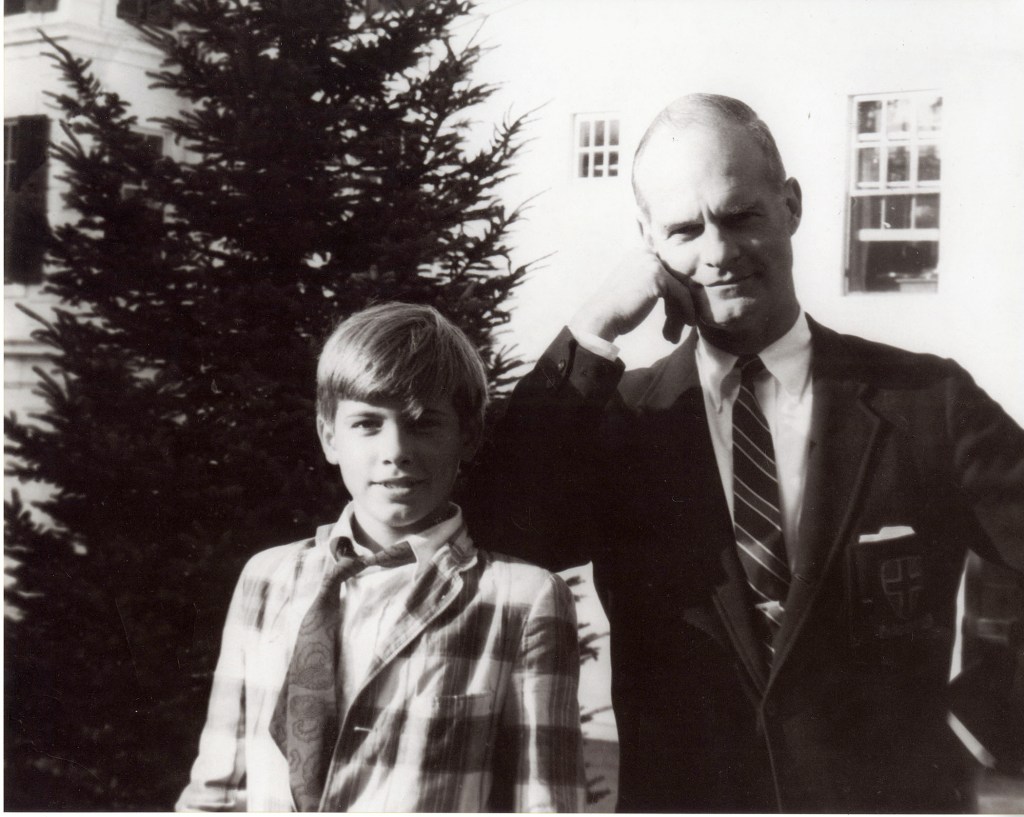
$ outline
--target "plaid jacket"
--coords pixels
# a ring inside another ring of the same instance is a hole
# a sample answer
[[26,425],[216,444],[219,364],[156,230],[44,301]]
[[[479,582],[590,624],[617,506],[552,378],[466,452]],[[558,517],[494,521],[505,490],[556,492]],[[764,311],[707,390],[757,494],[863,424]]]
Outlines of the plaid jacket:
[[[479,550],[463,535],[442,546],[412,587],[406,606],[389,639],[373,660],[369,674],[345,716],[326,784],[322,810],[398,812],[447,811],[582,811],[583,771],[577,695],[578,647],[573,599],[562,579],[518,560]],[[190,782],[177,802],[177,810],[292,811],[287,762],[267,730],[286,673],[301,619],[316,595],[328,556],[326,536],[318,537],[258,553],[246,564],[230,605],[207,718]]]

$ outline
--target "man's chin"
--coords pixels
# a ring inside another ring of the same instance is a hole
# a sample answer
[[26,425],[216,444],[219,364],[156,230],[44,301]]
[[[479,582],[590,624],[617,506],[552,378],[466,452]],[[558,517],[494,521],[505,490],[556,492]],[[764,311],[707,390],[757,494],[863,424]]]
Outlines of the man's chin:
[[748,330],[754,323],[753,317],[755,313],[755,298],[730,298],[717,302],[712,301],[702,305],[698,319],[698,327],[712,332],[741,333]]
[[720,304],[715,308],[703,310],[697,321],[697,328],[706,340],[718,348],[738,354],[745,352],[753,337],[757,335],[760,327],[753,304],[745,299],[733,299],[727,304]]

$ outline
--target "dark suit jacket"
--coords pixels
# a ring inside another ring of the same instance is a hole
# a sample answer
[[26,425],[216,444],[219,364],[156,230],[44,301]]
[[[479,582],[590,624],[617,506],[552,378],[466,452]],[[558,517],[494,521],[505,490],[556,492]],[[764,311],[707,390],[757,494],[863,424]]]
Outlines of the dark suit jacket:
[[757,669],[751,606],[713,453],[694,357],[694,337],[652,367],[629,372],[581,349],[565,330],[517,388],[463,500],[473,529],[486,531],[491,546],[556,569],[593,561],[596,587],[611,623],[612,699],[620,736],[620,811],[964,811],[968,757],[946,724],[946,692],[955,627],[957,586],[968,548],[1024,572],[1024,433],[955,363],[838,334],[811,321],[814,403],[806,487],[791,589],[770,678]]

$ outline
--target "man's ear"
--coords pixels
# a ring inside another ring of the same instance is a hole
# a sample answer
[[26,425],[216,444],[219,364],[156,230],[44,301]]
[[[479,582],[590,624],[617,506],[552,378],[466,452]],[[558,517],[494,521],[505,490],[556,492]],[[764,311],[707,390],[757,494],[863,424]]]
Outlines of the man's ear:
[[338,465],[338,457],[334,447],[334,423],[326,421],[324,418],[318,415],[316,419],[316,423],[317,433],[325,456],[328,462],[335,465]]
[[650,222],[648,217],[641,207],[637,204],[635,212],[635,216],[638,229],[646,247],[653,251],[653,246],[651,233]]
[[799,226],[802,214],[802,191],[799,182],[791,176],[784,184],[783,194],[786,206],[790,216],[790,235],[794,234]]

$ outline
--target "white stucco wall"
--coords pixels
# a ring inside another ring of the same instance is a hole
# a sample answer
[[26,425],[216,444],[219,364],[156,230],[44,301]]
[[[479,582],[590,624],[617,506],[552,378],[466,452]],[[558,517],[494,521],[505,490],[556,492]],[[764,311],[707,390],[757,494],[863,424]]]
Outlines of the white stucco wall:
[[[734,95],[750,103],[773,128],[789,172],[801,181],[805,204],[803,223],[795,239],[797,288],[807,312],[833,327],[907,347],[956,357],[1018,419],[1024,421],[1024,337],[1019,318],[1024,307],[1024,213],[1019,192],[1024,181],[1024,107],[1024,4],[1010,0],[720,0],[486,0],[480,40],[498,47],[483,59],[481,75],[504,83],[488,114],[539,108],[516,179],[507,186],[511,201],[539,193],[514,242],[521,261],[555,253],[521,289],[510,335],[529,358],[537,355],[635,234],[627,170],[633,147],[652,116],[673,97],[697,90]],[[843,294],[849,100],[852,94],[937,88],[944,97],[941,243],[938,294]],[[616,111],[622,120],[623,174],[618,179],[573,180],[571,115],[589,111]],[[638,335],[625,340],[624,358],[633,365],[652,360],[665,351],[657,312]]]

